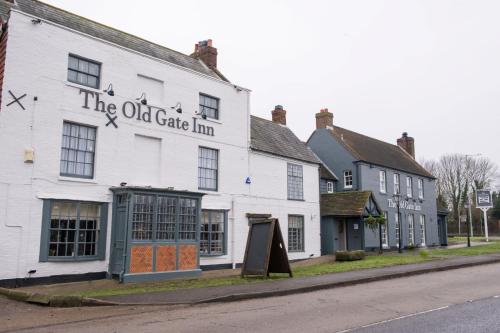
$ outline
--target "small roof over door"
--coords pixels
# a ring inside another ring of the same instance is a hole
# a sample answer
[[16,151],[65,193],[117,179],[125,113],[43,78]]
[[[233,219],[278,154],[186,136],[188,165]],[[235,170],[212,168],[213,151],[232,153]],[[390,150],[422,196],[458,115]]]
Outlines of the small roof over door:
[[348,192],[340,192],[328,194],[322,194],[320,206],[321,216],[333,216],[356,217],[373,215],[374,216],[378,216],[382,214],[382,212],[375,199],[371,191],[350,191]]

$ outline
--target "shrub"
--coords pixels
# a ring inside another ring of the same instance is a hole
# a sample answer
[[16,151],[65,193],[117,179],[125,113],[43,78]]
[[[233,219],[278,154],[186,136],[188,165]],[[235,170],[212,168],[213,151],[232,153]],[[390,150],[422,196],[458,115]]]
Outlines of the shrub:
[[365,258],[365,252],[362,250],[356,250],[354,251],[338,251],[335,253],[337,262],[338,261],[348,261],[361,260]]

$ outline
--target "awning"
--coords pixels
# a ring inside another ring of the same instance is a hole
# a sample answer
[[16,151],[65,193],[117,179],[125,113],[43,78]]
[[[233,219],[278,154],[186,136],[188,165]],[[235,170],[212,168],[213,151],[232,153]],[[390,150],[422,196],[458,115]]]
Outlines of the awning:
[[382,214],[382,212],[377,203],[371,191],[349,191],[347,192],[340,192],[328,194],[322,194],[320,208],[321,212],[321,216],[332,216],[355,217],[366,216],[370,215],[374,216],[378,216]]

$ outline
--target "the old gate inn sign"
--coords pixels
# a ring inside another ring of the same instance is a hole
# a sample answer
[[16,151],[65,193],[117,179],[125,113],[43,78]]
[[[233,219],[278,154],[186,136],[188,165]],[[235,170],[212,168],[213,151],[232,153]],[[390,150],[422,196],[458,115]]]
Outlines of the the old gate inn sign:
[[[417,204],[418,203],[413,203],[407,200],[402,200],[400,203],[400,209],[411,210],[417,211],[421,211],[422,209],[421,205]],[[397,204],[396,203],[393,199],[389,198],[388,201],[388,206],[391,208],[397,208]]]
[[157,107],[149,105],[145,105],[140,102],[134,102],[129,100],[125,101],[120,105],[113,103],[108,103],[102,100],[99,93],[83,89],[79,89],[79,93],[83,98],[82,108],[85,109],[103,113],[107,119],[106,127],[111,125],[118,129],[117,119],[122,116],[128,119],[134,119],[140,122],[153,123],[159,126],[164,126],[175,129],[210,136],[215,136],[215,132],[214,127],[201,123],[201,119],[197,117],[192,117],[191,121],[184,120],[179,117],[169,117],[165,108]]

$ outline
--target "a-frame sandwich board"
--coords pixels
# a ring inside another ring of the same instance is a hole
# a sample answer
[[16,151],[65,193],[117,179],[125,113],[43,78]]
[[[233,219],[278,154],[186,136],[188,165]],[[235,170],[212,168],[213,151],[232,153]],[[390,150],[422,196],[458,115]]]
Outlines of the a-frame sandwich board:
[[270,273],[288,273],[291,278],[293,275],[289,263],[286,249],[279,224],[278,219],[264,219],[255,221],[250,224],[241,276],[259,276],[268,277]]

